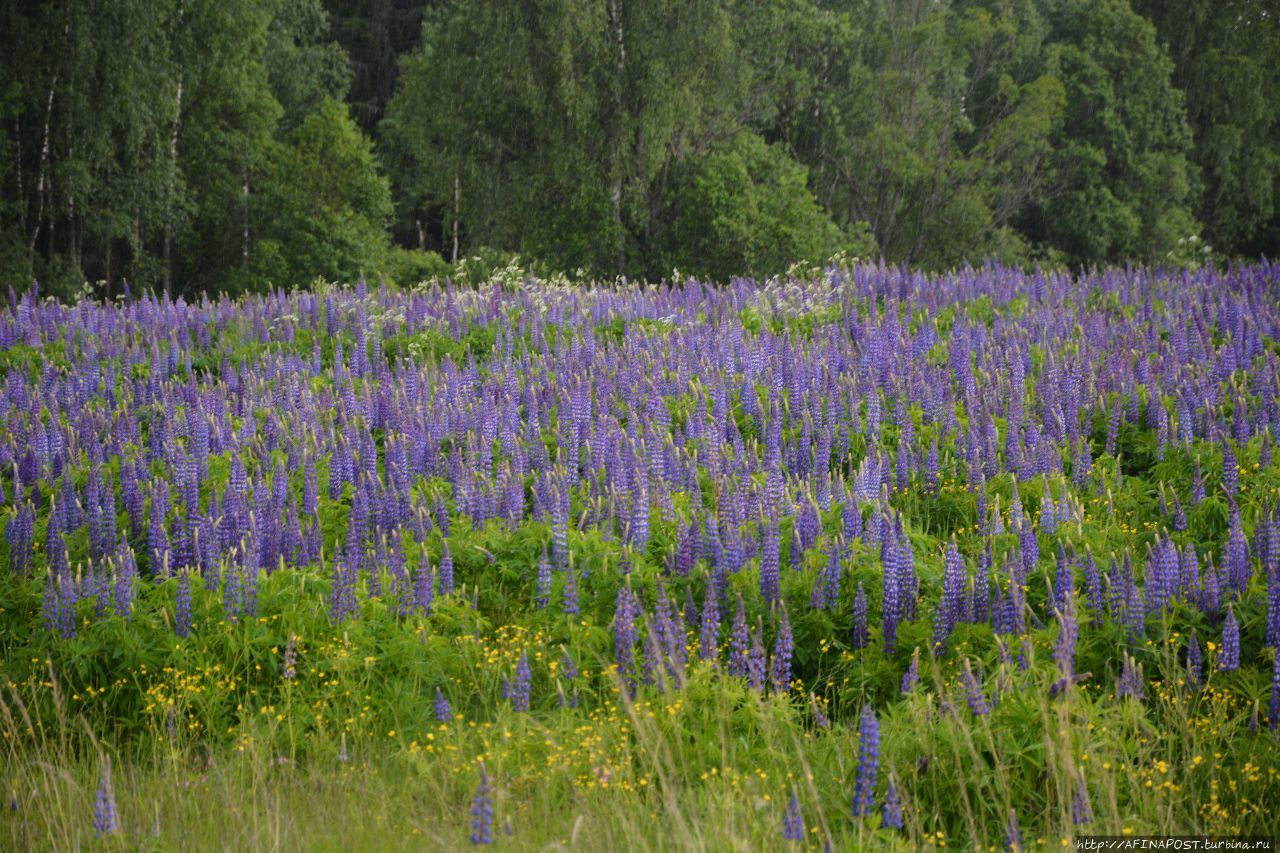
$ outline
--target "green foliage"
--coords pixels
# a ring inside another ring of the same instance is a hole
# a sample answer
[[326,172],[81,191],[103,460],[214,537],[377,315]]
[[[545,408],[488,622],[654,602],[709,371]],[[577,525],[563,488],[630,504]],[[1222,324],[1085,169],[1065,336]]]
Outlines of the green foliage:
[[[113,4],[72,1],[12,6],[0,20],[0,287],[41,283],[45,293],[70,301],[87,285],[100,296],[151,288],[175,295],[255,289],[373,273],[408,282],[445,273],[427,252],[454,263],[487,250],[570,276],[667,276],[673,267],[722,279],[819,262],[836,250],[939,270],[991,258],[1028,267],[1184,260],[1193,234],[1227,259],[1280,252],[1280,21],[1266,0],[951,0],[935,3],[673,0],[542,3],[449,1],[424,7],[404,0],[130,0]],[[325,183],[321,148],[351,167],[333,184]]]
[[303,284],[318,275],[328,280],[352,281],[362,274],[381,269],[385,261],[386,246],[385,223],[392,211],[388,181],[379,173],[369,140],[359,131],[342,102],[328,98],[292,132],[286,144],[274,147],[270,173],[258,200],[263,209],[275,211],[260,230],[259,242],[251,252],[249,280],[284,285]]
[[1191,140],[1181,92],[1172,85],[1173,64],[1157,43],[1154,26],[1133,12],[1126,0],[1096,3],[1065,0],[1052,6],[1049,65],[1062,80],[1067,92],[1067,114],[1054,144],[1058,192],[1043,204],[1038,215],[1044,227],[1044,239],[1061,248],[1072,263],[1116,261],[1129,257],[1155,260],[1198,229],[1188,202],[1192,201]]
[[[690,165],[675,203],[679,212],[672,225],[669,251],[672,265],[684,272],[725,282],[732,275],[768,276],[782,272],[795,262],[821,262],[846,246],[839,230],[818,205],[806,183],[806,170],[789,157],[781,147],[769,145],[755,135],[742,135],[723,151],[717,151]],[[853,253],[865,256],[873,253],[864,241]]]

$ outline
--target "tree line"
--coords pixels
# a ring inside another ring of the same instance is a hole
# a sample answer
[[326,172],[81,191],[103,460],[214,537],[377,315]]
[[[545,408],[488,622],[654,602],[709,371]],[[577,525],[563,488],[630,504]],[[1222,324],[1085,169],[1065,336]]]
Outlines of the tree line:
[[498,265],[516,255],[542,269],[601,276],[768,275],[838,256],[879,257],[935,270],[984,259],[1053,266],[1274,255],[1280,243],[1280,22],[1270,0],[685,0],[53,0],[9,0],[0,14],[0,283],[69,296],[86,286],[109,297],[128,287],[189,295],[380,275],[402,282],[458,272],[465,258]]

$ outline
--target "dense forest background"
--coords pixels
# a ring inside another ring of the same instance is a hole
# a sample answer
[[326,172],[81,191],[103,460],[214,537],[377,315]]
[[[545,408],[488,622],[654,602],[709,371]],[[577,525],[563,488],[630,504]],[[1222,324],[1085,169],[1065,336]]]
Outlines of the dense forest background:
[[483,0],[479,2],[360,0],[3,0],[0,17],[0,284],[70,296],[87,286],[108,297],[132,286],[189,295],[380,275],[403,282],[459,271],[454,260],[501,264],[515,254],[543,269],[606,276],[773,274],[796,262],[857,255],[939,269],[982,259],[1075,266],[1136,260],[1180,262],[1271,254],[1280,246],[1280,28],[1274,0],[849,0]]

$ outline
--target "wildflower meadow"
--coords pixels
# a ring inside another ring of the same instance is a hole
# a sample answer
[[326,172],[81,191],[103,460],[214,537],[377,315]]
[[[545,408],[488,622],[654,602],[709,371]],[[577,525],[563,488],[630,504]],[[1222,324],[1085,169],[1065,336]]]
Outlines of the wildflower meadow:
[[1061,849],[1083,834],[1280,835],[1280,266],[1265,262],[1195,270],[1134,267],[1073,274],[989,266],[933,275],[881,264],[833,266],[801,278],[581,286],[512,276],[482,284],[365,285],[189,301],[145,294],[69,305],[11,292],[0,310],[0,844],[11,849],[649,850]]

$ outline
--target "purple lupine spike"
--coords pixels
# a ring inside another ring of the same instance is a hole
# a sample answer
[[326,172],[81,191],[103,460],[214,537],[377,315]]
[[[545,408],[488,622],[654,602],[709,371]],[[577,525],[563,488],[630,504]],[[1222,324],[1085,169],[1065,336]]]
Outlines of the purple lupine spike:
[[816,695],[810,694],[810,701],[815,723],[820,728],[825,729],[829,729],[831,725],[831,721],[824,712],[818,701]]
[[903,811],[902,803],[895,779],[891,776],[888,783],[883,804],[882,815],[882,826],[889,829],[902,830],[904,826]]
[[414,570],[412,592],[412,607],[417,610],[427,615],[431,614],[434,601],[434,578],[431,565],[427,557],[423,554]]
[[992,580],[990,572],[992,563],[991,549],[989,540],[986,547],[978,560],[973,589],[973,602],[970,615],[971,621],[977,625],[988,621],[991,614]]
[[451,706],[448,700],[440,687],[436,687],[433,708],[435,717],[438,722],[447,723],[451,721],[453,716]]
[[1082,774],[1078,779],[1071,806],[1071,817],[1073,825],[1084,825],[1092,822],[1093,816],[1088,794],[1087,785]]
[[566,573],[563,594],[563,612],[567,615],[575,615],[579,613],[578,590],[575,569],[572,561],[570,561]]
[[1223,468],[1223,487],[1230,503],[1234,503],[1239,493],[1239,466],[1236,456],[1229,440],[1225,439],[1222,442]]
[[1217,667],[1220,671],[1234,671],[1239,668],[1240,660],[1240,633],[1239,624],[1235,616],[1233,608],[1229,606],[1227,615],[1223,627],[1221,652],[1218,658]]
[[824,587],[824,607],[834,610],[838,608],[839,596],[841,587],[843,550],[836,542],[832,542],[830,549],[829,559],[823,579]]
[[760,559],[760,587],[761,593],[766,603],[772,605],[779,597],[779,570],[780,532],[776,524],[770,524],[766,527]]
[[1121,672],[1117,682],[1117,697],[1121,699],[1128,697],[1142,702],[1145,692],[1145,688],[1142,665],[1138,663],[1126,652],[1123,657],[1123,662]]
[[1273,649],[1273,670],[1269,704],[1268,709],[1268,726],[1273,731],[1280,731],[1280,648]]
[[192,624],[191,607],[192,603],[191,584],[191,571],[184,571],[179,574],[177,587],[175,609],[175,631],[178,637],[186,638],[190,635]]
[[1208,564],[1202,576],[1202,588],[1200,596],[1200,609],[1208,616],[1215,617],[1219,614],[1221,606],[1221,585],[1219,573],[1215,567],[1210,556]]
[[76,615],[76,607],[78,600],[76,585],[73,579],[67,574],[59,574],[55,580],[56,603],[56,622],[60,636],[64,639],[74,638],[77,634]]
[[802,841],[804,837],[804,824],[799,802],[796,793],[792,791],[786,810],[784,821],[783,836],[785,840],[794,841]]
[[879,723],[875,712],[871,705],[867,703],[864,707],[859,720],[859,754],[852,805],[852,812],[855,819],[863,818],[871,814],[874,808],[880,746]]
[[865,590],[861,582],[859,582],[853,604],[853,629],[851,647],[856,650],[865,648],[869,643],[868,606]]
[[119,817],[111,777],[111,766],[109,758],[104,758],[103,769],[95,795],[94,816],[95,837],[99,838],[119,833]]
[[1200,465],[1199,457],[1195,461],[1194,474],[1192,484],[1192,499],[1193,505],[1198,507],[1206,498],[1206,491]]
[[552,581],[551,566],[545,546],[538,562],[537,571],[535,605],[539,610],[548,606],[550,600]]
[[532,675],[527,653],[522,653],[516,667],[514,678],[510,686],[510,692],[508,698],[512,701],[513,710],[517,712],[527,712],[530,708],[530,696]]
[[1193,628],[1187,642],[1187,684],[1194,689],[1199,689],[1202,684],[1203,653],[1196,632]]
[[1265,636],[1264,644],[1280,649],[1280,570],[1271,573],[1268,579]]
[[1077,617],[1074,596],[1067,598],[1065,609],[1057,612],[1059,630],[1054,649],[1053,658],[1059,669],[1059,681],[1053,685],[1052,694],[1057,695],[1073,682],[1075,675],[1075,658],[1079,627]]
[[967,658],[961,678],[966,692],[966,701],[972,713],[976,716],[987,716],[990,712],[990,707],[985,696],[982,685],[973,672],[970,662]]
[[620,586],[616,599],[614,619],[614,635],[615,661],[618,673],[625,686],[634,676],[634,656],[633,647],[636,640],[636,631],[634,622],[636,606],[634,595],[629,586]]
[[918,682],[919,674],[919,648],[914,650],[907,669],[904,673],[900,682],[900,693],[906,695],[912,692],[915,688]]
[[1017,818],[1016,809],[1011,809],[1006,834],[1006,848],[1009,853],[1022,853],[1023,849],[1023,842]]
[[494,839],[493,832],[494,811],[491,782],[487,773],[482,766],[480,780],[476,792],[473,797],[470,812],[471,824],[470,839],[471,845],[487,845],[492,844]]
[[58,631],[59,619],[59,600],[56,580],[53,572],[48,572],[45,577],[44,589],[42,599],[42,615],[46,630],[52,633]]
[[748,684],[753,690],[763,691],[766,685],[767,671],[766,656],[762,638],[763,630],[758,626],[752,633],[750,650],[747,655],[746,672]]
[[118,551],[114,593],[114,603],[117,614],[127,621],[131,619],[135,600],[138,581],[138,569],[132,548],[127,544],[123,544]]
[[793,639],[790,625],[785,605],[781,605],[779,616],[779,624],[773,653],[771,679],[774,688],[777,692],[784,693],[789,690],[791,678],[791,661],[793,650]]
[[740,595],[737,600],[737,604],[729,641],[729,656],[728,671],[729,675],[740,678],[745,677],[747,673],[750,639],[743,600]]
[[442,544],[439,572],[439,595],[444,596],[452,595],[454,589],[454,564],[448,541],[444,540]]
[[704,603],[701,618],[700,642],[699,655],[703,661],[713,661],[717,659],[719,652],[719,641],[720,619],[718,601],[718,597],[709,584],[704,599]]
[[1228,586],[1238,594],[1242,594],[1247,587],[1250,573],[1247,540],[1242,529],[1239,509],[1235,507],[1232,511],[1224,561]]
[[884,581],[884,589],[882,609],[882,634],[885,656],[892,655],[896,644],[897,625],[900,615],[901,575],[899,545],[897,538],[891,535],[883,538],[881,547]]
[[286,680],[291,680],[296,677],[297,671],[296,667],[297,663],[297,635],[291,632],[290,633],[287,640],[283,658],[282,678]]
[[933,643],[936,654],[940,656],[945,654],[949,637],[959,621],[962,611],[963,597],[968,578],[964,561],[954,540],[947,547],[944,559],[945,564],[943,593],[935,614],[933,634]]

